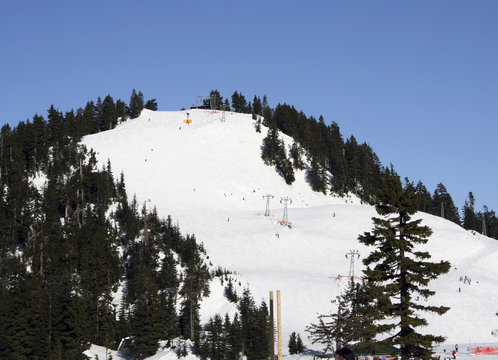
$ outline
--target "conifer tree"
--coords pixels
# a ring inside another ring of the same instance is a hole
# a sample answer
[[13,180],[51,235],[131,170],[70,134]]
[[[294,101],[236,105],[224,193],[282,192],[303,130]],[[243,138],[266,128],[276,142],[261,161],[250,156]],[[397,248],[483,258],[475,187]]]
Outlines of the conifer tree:
[[227,350],[226,333],[223,325],[223,321],[220,315],[216,314],[204,327],[205,337],[201,347],[201,358],[213,360],[224,360]]
[[227,313],[225,318],[224,327],[226,335],[227,352],[226,356],[227,360],[238,360],[242,351],[243,346],[242,331],[240,322],[238,314],[236,313],[232,322],[231,323]]
[[344,156],[344,142],[338,124],[333,121],[330,127],[328,142],[329,166],[330,172],[332,175],[332,191],[342,195],[345,191],[347,172],[347,165]]
[[311,164],[308,172],[307,177],[313,191],[320,192],[326,194],[328,186],[328,183],[326,167],[323,163],[326,160],[315,157],[317,156],[312,156],[311,160]]
[[250,112],[249,107],[245,98],[242,94],[235,91],[232,96],[232,110],[235,112],[245,113]]
[[261,99],[255,95],[253,99],[252,111],[253,115],[263,115],[263,110],[261,102]]
[[482,223],[476,214],[474,208],[475,201],[473,193],[469,192],[468,198],[465,202],[464,206],[462,210],[463,215],[462,226],[466,229],[478,231],[481,231],[482,226],[481,225]]
[[297,348],[297,339],[296,332],[292,332],[289,338],[288,346],[289,352],[289,354],[293,355],[298,353]]
[[263,145],[261,157],[266,165],[274,165],[277,163],[277,159],[279,152],[280,141],[276,127],[268,128],[267,136],[263,140]]
[[304,152],[302,148],[294,141],[291,147],[290,152],[290,158],[292,159],[293,167],[296,169],[300,170],[304,170],[306,167],[302,158]]
[[131,119],[135,118],[139,116],[144,107],[144,101],[142,92],[140,91],[137,93],[135,89],[133,89],[129,104],[129,115]]
[[383,339],[383,343],[391,343],[398,346],[402,359],[413,357],[427,359],[431,357],[433,344],[444,340],[443,336],[417,333],[416,328],[427,325],[427,321],[419,316],[420,312],[433,312],[441,315],[447,311],[447,307],[427,306],[415,301],[413,295],[419,295],[425,298],[432,296],[435,292],[427,288],[429,281],[449,271],[450,265],[448,261],[431,262],[429,253],[414,247],[426,244],[433,231],[428,227],[421,225],[421,219],[412,221],[411,217],[417,210],[417,197],[411,188],[403,189],[398,176],[392,169],[386,172],[385,187],[379,192],[376,210],[380,217],[373,217],[374,229],[359,236],[359,242],[376,249],[362,261],[367,268],[364,273],[369,285],[369,293],[376,298],[380,313],[387,317],[382,327],[377,330],[380,335],[386,331],[390,331],[392,335]]
[[125,102],[119,99],[116,102],[116,113],[118,117],[118,119],[122,122],[126,120],[126,113],[127,107]]
[[455,223],[460,224],[460,217],[457,209],[453,201],[451,195],[447,191],[445,187],[441,182],[437,186],[433,196],[432,210],[431,213],[438,216],[444,215],[444,218],[449,220]]
[[415,187],[415,193],[417,194],[418,198],[418,210],[421,211],[425,212],[429,212],[432,203],[432,199],[431,195],[425,186],[420,180]]
[[111,130],[116,126],[118,117],[117,110],[113,98],[108,94],[104,99],[102,104],[102,108],[99,114],[99,131]]
[[147,109],[154,111],[157,111],[158,108],[157,101],[156,99],[150,99],[145,103],[144,108]]
[[[338,310],[334,313],[324,314],[318,315],[318,323],[311,323],[306,329],[313,344],[320,343],[324,345],[323,352],[326,353],[333,350],[343,342],[343,334],[342,336],[343,328],[343,321],[341,308],[344,308],[344,304],[338,302]],[[336,300],[340,299],[338,296]]]

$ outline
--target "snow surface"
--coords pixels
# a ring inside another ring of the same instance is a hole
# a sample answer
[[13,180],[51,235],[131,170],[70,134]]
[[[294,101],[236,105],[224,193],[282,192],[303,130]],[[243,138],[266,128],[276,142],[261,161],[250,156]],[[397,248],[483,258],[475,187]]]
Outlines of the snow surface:
[[[251,115],[226,112],[226,122],[221,121],[222,114],[204,110],[157,112],[144,110],[140,117],[120,124],[114,129],[85,137],[81,142],[95,151],[100,166],[104,166],[109,158],[116,178],[123,172],[129,197],[136,195],[139,204],[145,203],[148,209],[155,206],[161,216],[171,215],[174,221],[178,220],[182,233],[195,234],[198,241],[203,243],[213,265],[237,272],[243,287],[248,286],[257,302],[269,302],[269,291],[281,290],[283,338],[285,351],[291,331],[299,332],[306,345],[319,350],[321,345],[311,345],[304,329],[320,315],[335,309],[330,300],[336,297],[347,282],[346,278],[338,279],[338,275],[348,275],[350,260],[344,256],[350,250],[359,250],[360,258],[355,264],[355,275],[361,275],[361,260],[371,251],[357,241],[358,235],[372,229],[372,217],[377,215],[373,206],[362,205],[356,197],[343,198],[312,192],[303,171],[296,172],[296,182],[289,187],[273,168],[264,164],[260,157],[262,142],[267,130],[257,133]],[[448,260],[452,265],[451,271],[431,283],[430,288],[437,290],[437,295],[423,301],[427,304],[451,306],[451,310],[442,316],[422,315],[430,321],[424,331],[448,337],[446,343],[496,343],[497,339],[491,335],[491,330],[498,328],[498,267],[498,241],[464,229],[449,221],[424,213],[418,213],[424,224],[432,228],[434,233],[425,248],[430,252],[433,261]],[[201,309],[202,320],[206,321],[216,312],[232,314],[236,309],[223,298],[223,285],[213,283],[210,298],[203,301]],[[279,225],[284,210],[280,199],[288,195],[293,200],[287,209],[292,228]],[[272,194],[270,217],[264,217],[265,194]],[[466,276],[472,280],[470,285],[459,280]],[[185,124],[186,112],[190,113],[191,124]],[[289,147],[293,140],[281,134]]]

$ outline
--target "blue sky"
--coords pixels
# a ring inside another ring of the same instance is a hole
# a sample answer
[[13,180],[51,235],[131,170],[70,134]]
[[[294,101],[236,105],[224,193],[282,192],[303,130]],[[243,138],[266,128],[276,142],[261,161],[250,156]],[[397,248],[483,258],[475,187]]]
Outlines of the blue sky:
[[470,190],[475,194],[477,211],[485,205],[498,212],[497,166],[498,106],[498,1],[388,1],[322,0],[310,1],[57,1],[30,1],[4,2],[0,5],[0,124],[8,123],[14,125],[31,117],[36,113],[44,115],[52,103],[62,112],[84,106],[86,101],[109,95],[128,101],[133,88],[142,91],[146,99],[157,98],[159,110],[174,110],[192,105],[199,95],[207,95],[211,89],[217,89],[227,98],[237,89],[250,101],[254,95],[267,95],[271,106],[284,102],[317,117],[323,115],[327,123],[337,121],[345,138],[354,135],[358,141],[370,144],[384,165],[392,163],[400,175],[425,184],[432,193],[441,181],[451,194],[456,205],[461,208]]

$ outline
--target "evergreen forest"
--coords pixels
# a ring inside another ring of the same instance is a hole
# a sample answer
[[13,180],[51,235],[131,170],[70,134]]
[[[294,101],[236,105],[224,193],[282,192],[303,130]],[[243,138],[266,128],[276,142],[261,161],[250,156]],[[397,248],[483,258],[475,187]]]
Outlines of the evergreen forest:
[[[99,169],[94,153],[78,144],[83,136],[112,129],[122,122],[138,116],[143,109],[157,110],[157,99],[144,100],[142,92],[133,90],[128,103],[110,96],[87,102],[84,107],[62,113],[53,104],[44,116],[38,114],[14,127],[3,125],[0,135],[0,359],[86,359],[82,352],[92,344],[117,349],[124,338],[127,351],[138,360],[152,355],[158,350],[158,341],[190,340],[197,354],[204,359],[239,359],[242,353],[248,360],[269,358],[269,318],[267,304],[256,304],[248,289],[237,295],[229,269],[213,269],[205,250],[194,234],[183,234],[180,225],[172,217],[160,218],[155,209],[139,203],[127,193],[124,174],[114,174],[110,163]],[[266,97],[255,96],[250,103],[237,90],[228,101],[213,89],[211,107],[252,114],[257,132],[267,131],[262,148],[262,161],[274,167],[288,185],[293,183],[295,169],[306,169],[310,185],[315,191],[333,195],[355,194],[366,203],[373,204],[393,172],[384,167],[371,147],[367,143],[359,144],[353,136],[344,140],[337,123],[326,124],[324,117],[314,118],[284,103],[271,108]],[[498,239],[498,221],[495,212],[486,208],[476,212],[474,195],[471,191],[460,214],[442,183],[431,194],[420,181],[416,184],[406,179],[404,185],[415,193],[417,210],[441,216],[470,229]],[[210,292],[209,283],[218,276],[225,286],[227,299],[238,304],[239,312],[234,318],[215,316],[202,327],[199,320],[199,302]],[[295,139],[292,147],[286,149],[278,131]],[[179,354],[186,351],[185,344],[178,346]],[[293,349],[301,347],[294,337]]]

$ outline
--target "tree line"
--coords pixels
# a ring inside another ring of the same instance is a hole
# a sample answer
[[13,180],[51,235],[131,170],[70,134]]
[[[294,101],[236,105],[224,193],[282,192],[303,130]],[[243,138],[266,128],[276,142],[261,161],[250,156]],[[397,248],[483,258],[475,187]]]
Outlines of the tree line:
[[[13,128],[4,124],[0,134],[0,340],[0,357],[7,359],[83,359],[82,353],[91,343],[116,349],[122,339],[129,338],[127,347],[136,359],[155,354],[159,340],[188,339],[193,341],[196,351],[205,358],[236,358],[243,354],[249,359],[262,359],[268,356],[267,337],[268,317],[266,304],[256,305],[247,290],[240,298],[227,281],[225,296],[239,305],[239,313],[232,319],[215,317],[203,327],[199,320],[199,302],[209,291],[209,282],[215,274],[210,271],[205,250],[193,235],[184,235],[171,218],[161,219],[155,210],[128,198],[124,177],[115,178],[110,163],[99,169],[94,153],[78,145],[83,136],[114,128],[118,123],[137,116],[145,108],[157,110],[156,99],[145,101],[142,92],[133,90],[128,104],[109,95],[102,100],[90,101],[82,108],[63,113],[51,105],[45,118],[37,114]],[[270,108],[266,97],[256,97],[248,104],[242,94],[235,92],[231,104],[233,110],[253,114],[256,131],[268,128],[262,153],[263,161],[277,169],[287,183],[292,183],[294,169],[307,169],[310,185],[317,191],[342,194],[353,191],[365,202],[373,203],[379,199],[378,194],[385,186],[391,170],[382,167],[376,155],[367,144],[358,144],[353,136],[344,143],[337,123],[326,125],[322,116],[318,121],[285,104]],[[412,189],[418,201],[417,209],[440,215],[443,208],[445,218],[459,223],[458,212],[442,183],[432,196],[420,182],[415,185],[406,180],[405,187]],[[464,208],[463,225],[480,232],[480,216],[486,219],[488,236],[497,236],[496,217],[493,211],[475,212],[473,196],[471,192]],[[294,144],[286,150],[278,131],[294,137]],[[217,103],[228,105],[218,93]],[[309,160],[310,166],[305,165],[304,156]]]
[[[128,353],[138,360],[152,355],[158,350],[158,340],[191,339],[199,353],[210,352],[213,340],[206,335],[217,320],[202,327],[199,318],[200,300],[209,294],[209,283],[213,277],[222,275],[211,272],[206,252],[194,235],[184,235],[171,218],[161,219],[155,209],[128,197],[124,176],[114,177],[110,162],[98,169],[95,153],[78,144],[82,136],[114,128],[119,123],[139,114],[143,108],[158,109],[154,99],[144,102],[142,93],[133,90],[129,104],[109,97],[88,102],[84,108],[63,114],[51,105],[46,118],[36,114],[31,121],[21,122],[14,128],[4,124],[1,131],[0,151],[0,358],[8,359],[85,359],[83,353],[92,343],[115,349],[124,338]],[[248,293],[239,299],[232,289],[226,293],[234,301],[240,301],[241,315],[230,321],[230,331],[250,334],[240,345],[232,344],[234,359],[243,354],[255,360],[262,347],[251,337],[261,332],[253,327],[266,325],[266,306],[254,306]]]

